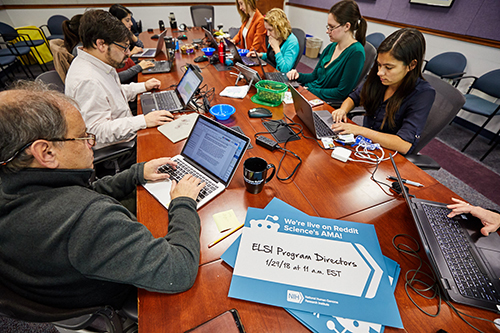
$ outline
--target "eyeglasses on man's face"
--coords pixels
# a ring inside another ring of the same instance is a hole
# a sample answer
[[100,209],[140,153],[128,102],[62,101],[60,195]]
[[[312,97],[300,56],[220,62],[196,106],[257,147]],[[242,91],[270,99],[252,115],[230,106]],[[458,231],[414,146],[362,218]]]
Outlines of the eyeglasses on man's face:
[[[78,140],[86,140],[88,145],[92,147],[94,147],[96,143],[96,137],[95,135],[87,132],[85,137],[77,138],[71,138],[51,139],[40,139],[42,140],[53,142],[75,141]],[[23,146],[14,153],[11,157],[4,161],[0,161],[0,166],[6,165],[6,164],[10,162],[14,159],[23,151],[32,145],[35,141],[40,140],[39,138],[30,142]]]
[[85,137],[77,138],[70,138],[54,139],[46,140],[49,141],[53,141],[60,142],[69,141],[82,140],[86,140],[88,144],[92,147],[94,147],[96,143],[96,137],[95,135],[87,132]]
[[115,42],[110,42],[113,44],[121,48],[124,54],[125,53],[126,53],[130,51],[129,49],[130,45],[131,44],[126,44],[125,46]]

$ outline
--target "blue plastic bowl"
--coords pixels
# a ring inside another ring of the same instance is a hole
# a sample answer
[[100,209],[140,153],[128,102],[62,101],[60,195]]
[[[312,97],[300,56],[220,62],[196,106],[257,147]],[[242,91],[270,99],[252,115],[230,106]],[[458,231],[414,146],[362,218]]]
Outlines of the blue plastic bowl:
[[238,51],[241,57],[247,56],[245,55],[250,51],[247,49],[239,49]]
[[211,57],[215,51],[215,49],[210,47],[205,47],[207,48],[202,48],[202,50],[207,57]]
[[219,120],[227,120],[231,115],[235,113],[235,109],[233,106],[226,104],[218,104],[213,106],[212,106],[209,111],[209,112]]

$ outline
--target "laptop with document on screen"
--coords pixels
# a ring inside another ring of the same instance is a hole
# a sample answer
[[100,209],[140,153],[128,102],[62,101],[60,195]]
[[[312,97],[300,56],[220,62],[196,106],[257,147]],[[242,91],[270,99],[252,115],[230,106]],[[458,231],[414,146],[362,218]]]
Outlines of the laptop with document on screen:
[[337,137],[337,134],[330,128],[333,124],[333,119],[331,114],[328,110],[323,110],[313,111],[311,105],[293,86],[289,85],[293,100],[295,109],[297,115],[304,123],[317,139],[328,137]]
[[142,111],[145,115],[150,112],[159,110],[174,111],[179,111],[185,109],[195,94],[203,80],[203,78],[199,72],[190,65],[189,64],[183,76],[174,90],[167,90],[154,93],[148,92],[141,94],[141,101]]
[[164,39],[165,33],[166,35],[167,30],[164,30],[159,36],[157,41],[157,45],[156,48],[144,48],[142,52],[134,54],[130,57],[137,58],[142,57],[149,58],[153,58],[157,56],[162,50],[164,45],[165,45]]
[[447,208],[447,204],[414,198],[409,195],[394,160],[390,154],[391,160],[404,198],[409,208],[419,234],[426,253],[440,285],[447,297],[455,302],[489,310],[500,313],[500,236],[495,232],[486,237],[481,234],[480,230],[483,226],[480,220],[469,214],[461,214],[451,218],[447,217],[451,210]]
[[[205,186],[201,191],[197,199],[199,208],[225,190],[229,185],[250,143],[250,139],[241,133],[204,116],[199,115],[188,137],[180,154],[171,159],[177,163],[176,170],[167,165],[160,167],[158,171],[169,173],[171,178],[178,181],[186,174],[191,174],[205,182]],[[167,210],[171,200],[170,196],[171,180],[145,184],[144,186]]]

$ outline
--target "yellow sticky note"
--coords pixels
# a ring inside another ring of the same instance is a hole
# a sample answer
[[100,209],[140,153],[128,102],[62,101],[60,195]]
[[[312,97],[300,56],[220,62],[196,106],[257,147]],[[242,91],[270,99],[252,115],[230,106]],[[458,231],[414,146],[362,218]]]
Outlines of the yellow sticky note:
[[240,224],[233,210],[232,209],[230,210],[218,213],[213,215],[213,218],[218,228],[219,232],[223,232],[234,228],[239,226]]

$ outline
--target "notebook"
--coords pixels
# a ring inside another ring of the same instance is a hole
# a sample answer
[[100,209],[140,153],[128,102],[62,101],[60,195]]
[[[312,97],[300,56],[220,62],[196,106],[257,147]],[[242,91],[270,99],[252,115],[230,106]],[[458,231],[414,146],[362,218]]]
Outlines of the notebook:
[[154,65],[156,66],[145,69],[144,68],[141,73],[146,74],[165,73],[170,72],[172,67],[172,63],[170,61],[166,60],[163,60],[159,61],[152,61]]
[[[296,88],[300,85],[299,84],[296,80],[290,81],[287,76],[286,73],[276,72],[272,72],[266,73],[266,72],[261,60],[258,56],[257,59],[261,67],[263,75],[267,80],[270,80],[280,82],[287,84],[289,84],[294,87]],[[254,50],[256,53],[255,49]]]
[[[197,208],[201,207],[226,189],[230,183],[239,165],[250,142],[248,137],[207,117],[199,115],[185,143],[181,153],[171,159],[178,163],[176,171],[168,166],[159,167],[159,171],[169,173],[173,179],[181,179],[185,171],[201,179],[207,183],[197,199]],[[171,180],[167,180],[162,182],[148,183],[144,186],[167,210],[171,200],[170,196]]]
[[333,121],[332,116],[330,112],[326,110],[313,111],[310,103],[292,86],[290,86],[290,91],[291,91],[295,109],[297,115],[304,123],[317,139],[328,137],[337,137],[337,135],[331,128]]
[[259,65],[260,62],[255,58],[259,58],[258,57],[252,58],[254,57],[246,57],[248,56],[241,57],[235,44],[230,41],[229,39],[225,39],[226,44],[229,50],[233,57],[234,63],[239,62],[244,64],[245,65],[250,67]]
[[418,199],[409,196],[393,158],[391,160],[405,199],[416,225],[427,255],[437,277],[439,283],[446,296],[455,302],[493,311],[500,312],[500,236],[496,233],[491,233],[487,238],[480,233],[482,225],[481,221],[469,214],[462,214],[451,219],[446,216],[450,211],[445,204],[441,203]]
[[156,48],[144,48],[142,52],[132,55],[132,57],[140,57],[153,58],[157,56],[162,50],[164,45],[164,37],[167,31],[168,30],[164,30],[159,36],[157,41],[157,45]]
[[183,76],[174,90],[161,91],[156,93],[146,92],[141,95],[141,101],[142,111],[144,115],[148,114],[150,112],[159,110],[174,111],[179,111],[185,109],[198,89],[203,80],[203,76],[189,64]]

